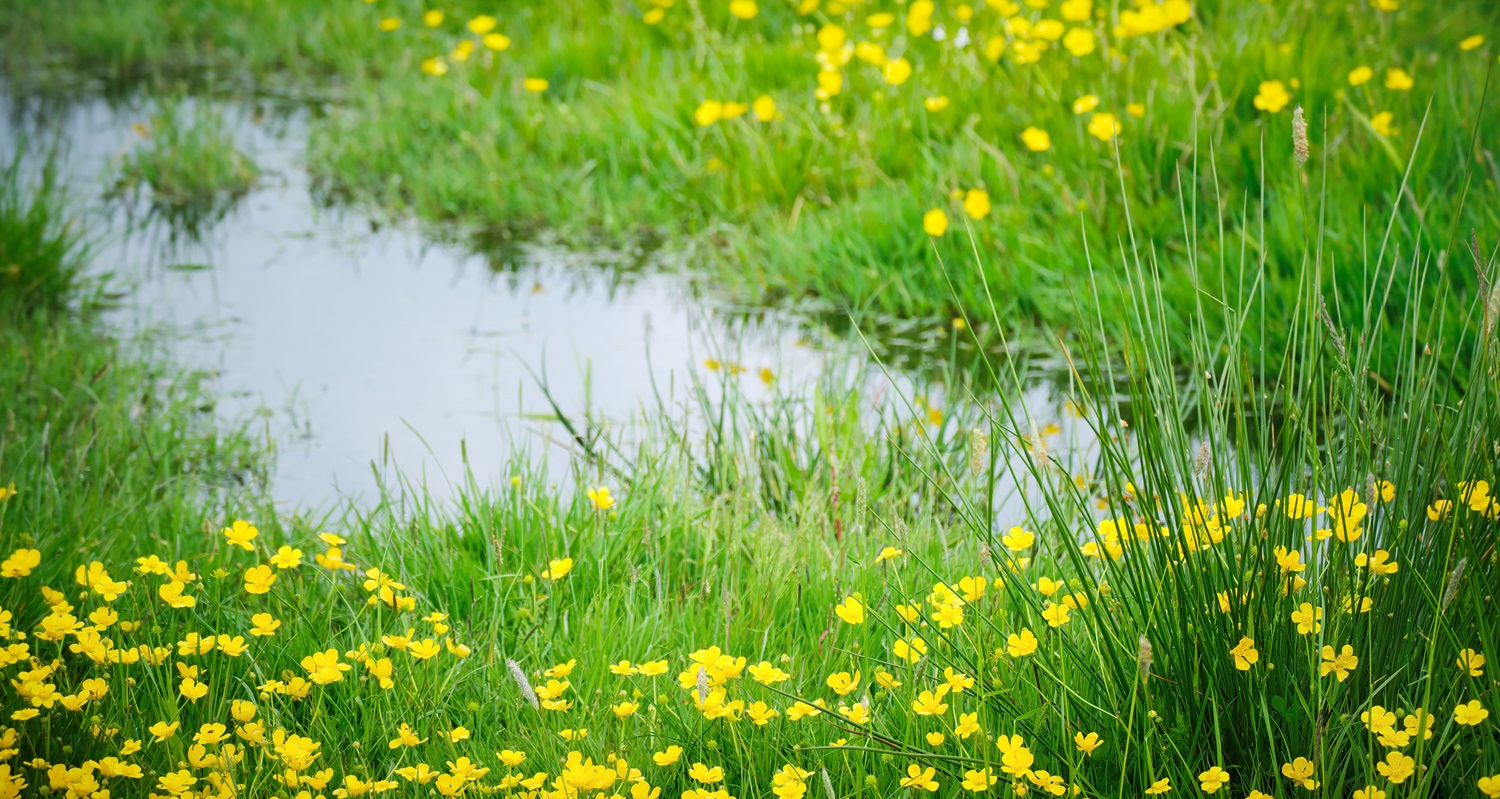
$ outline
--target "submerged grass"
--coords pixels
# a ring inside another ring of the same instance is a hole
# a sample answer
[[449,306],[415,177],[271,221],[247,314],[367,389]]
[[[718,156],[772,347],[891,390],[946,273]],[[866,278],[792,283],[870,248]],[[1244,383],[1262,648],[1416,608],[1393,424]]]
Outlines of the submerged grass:
[[[311,167],[331,192],[436,219],[459,219],[520,236],[545,225],[579,241],[661,232],[680,242],[730,290],[753,300],[813,294],[850,309],[905,316],[976,314],[995,296],[1000,318],[1073,326],[1074,291],[1087,274],[1087,251],[1108,248],[1133,229],[1155,241],[1172,341],[1186,342],[1199,302],[1227,302],[1214,277],[1220,221],[1243,222],[1263,261],[1268,323],[1233,332],[1274,353],[1285,348],[1306,230],[1303,174],[1255,166],[1288,161],[1292,110],[1303,105],[1328,172],[1329,255],[1314,288],[1347,306],[1363,295],[1357,268],[1393,209],[1407,239],[1452,261],[1447,230],[1494,226],[1498,175],[1468,144],[1486,123],[1482,101],[1500,10],[1477,0],[1431,5],[1394,2],[1097,4],[1093,3],[656,3],[624,6],[587,0],[548,4],[276,3],[68,0],[48,9],[22,5],[4,11],[12,70],[61,61],[115,75],[178,75],[205,69],[333,79],[344,102],[312,127]],[[1458,326],[1478,286],[1470,270],[1448,270],[1443,318]],[[1260,218],[1200,200],[1184,223],[1183,197],[1238,196],[1267,196]],[[937,260],[966,254],[971,230],[984,266],[941,279]],[[1421,289],[1398,274],[1385,300],[1392,309],[1409,305]],[[1212,153],[1218,185],[1177,167]],[[1129,299],[1106,280],[1097,289],[1106,305],[1122,307]],[[935,210],[949,221],[934,238],[922,221]],[[1465,188],[1477,201],[1456,207],[1445,200]],[[1407,160],[1416,160],[1412,181],[1396,193]]]
[[[78,318],[0,329],[0,400],[13,416],[0,445],[7,488],[0,513],[0,601],[9,624],[0,777],[76,796],[320,796],[501,794],[519,799],[864,796],[995,793],[1121,797],[1197,791],[1247,797],[1500,795],[1500,748],[1496,747],[1495,611],[1499,424],[1495,308],[1448,278],[1459,270],[1404,211],[1361,237],[1380,244],[1338,273],[1353,297],[1326,289],[1346,226],[1325,166],[1303,173],[1287,155],[1285,173],[1319,187],[1291,209],[1270,193],[1206,199],[1192,188],[1214,183],[1209,159],[1184,163],[1178,235],[1191,240],[1210,215],[1199,297],[1180,319],[1167,311],[1175,281],[1147,227],[1086,255],[1067,341],[1069,416],[1054,426],[1019,404],[1025,364],[985,361],[1002,392],[950,400],[948,412],[832,374],[811,395],[752,404],[732,389],[699,391],[693,409],[658,409],[628,439],[579,421],[574,475],[539,473],[523,451],[508,476],[469,475],[455,503],[439,505],[397,473],[378,502],[329,516],[276,515],[258,489],[254,448],[212,427],[194,387],[127,358]],[[934,281],[975,280],[982,301],[962,329],[1007,329],[987,271],[949,261]],[[1285,266],[1252,231],[1278,213],[1309,234]],[[1475,245],[1466,268],[1476,284],[1492,286],[1496,257]],[[1252,331],[1278,323],[1285,346],[1269,351]],[[1287,294],[1271,291],[1270,272],[1286,267]]]

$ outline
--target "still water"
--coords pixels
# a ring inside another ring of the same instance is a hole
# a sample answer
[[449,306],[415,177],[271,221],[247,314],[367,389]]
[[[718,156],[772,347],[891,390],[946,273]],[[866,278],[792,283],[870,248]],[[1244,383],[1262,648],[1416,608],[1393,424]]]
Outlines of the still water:
[[[0,128],[0,153],[20,146],[54,148],[66,183],[94,244],[90,264],[120,289],[121,305],[110,318],[126,335],[154,343],[175,363],[210,374],[221,418],[249,424],[277,453],[271,493],[281,507],[309,509],[365,500],[379,492],[375,463],[391,464],[438,499],[452,496],[464,479],[465,459],[481,485],[503,481],[517,451],[544,462],[555,479],[562,479],[572,456],[548,395],[568,414],[591,413],[621,425],[661,403],[681,408],[695,376],[712,388],[721,376],[707,374],[706,360],[743,365],[737,379],[753,401],[775,392],[802,392],[830,368],[851,369],[883,381],[880,371],[859,362],[859,347],[790,310],[735,308],[716,301],[691,280],[691,264],[665,268],[649,254],[568,251],[539,244],[514,247],[499,256],[436,240],[410,224],[381,225],[359,210],[319,204],[302,161],[307,121],[304,112],[263,116],[247,104],[225,104],[220,110],[263,174],[254,188],[223,215],[190,229],[151,210],[149,203],[104,199],[120,158],[150,136],[151,103],[82,98],[30,114],[24,101],[9,97],[12,114]],[[1054,417],[1056,400],[1041,385],[1025,402]],[[910,390],[912,382],[899,376],[894,387]]]

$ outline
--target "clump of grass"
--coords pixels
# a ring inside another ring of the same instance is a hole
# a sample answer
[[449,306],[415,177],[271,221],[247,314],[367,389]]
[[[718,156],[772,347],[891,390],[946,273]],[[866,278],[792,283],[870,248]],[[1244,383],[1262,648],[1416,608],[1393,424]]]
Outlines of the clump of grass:
[[220,213],[249,191],[259,175],[259,170],[250,156],[240,150],[221,113],[209,104],[167,98],[159,103],[149,122],[137,128],[144,140],[128,151],[118,165],[115,193],[125,193],[149,187],[152,203],[169,208],[199,208],[211,213]]
[[67,219],[59,186],[50,161],[38,172],[30,175],[23,167],[26,148],[23,144],[9,163],[0,168],[0,319],[9,319],[14,316],[56,312],[66,307],[76,287],[85,249],[76,231]]

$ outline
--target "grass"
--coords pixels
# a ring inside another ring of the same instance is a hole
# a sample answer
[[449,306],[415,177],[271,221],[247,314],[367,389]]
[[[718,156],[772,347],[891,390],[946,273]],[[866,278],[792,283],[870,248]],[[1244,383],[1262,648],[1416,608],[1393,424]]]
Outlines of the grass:
[[[753,19],[738,19],[722,4],[630,5],[574,0],[558,5],[446,3],[435,27],[423,23],[424,4],[182,2],[69,0],[59,14],[24,5],[5,11],[12,72],[63,63],[117,77],[248,74],[282,87],[319,81],[337,104],[312,126],[311,167],[329,193],[434,219],[464,221],[503,236],[525,236],[545,225],[578,243],[648,236],[689,252],[729,293],[756,301],[812,295],[859,313],[943,318],[986,310],[992,295],[1006,325],[1074,326],[1075,293],[1088,274],[1087,252],[1111,249],[1134,228],[1155,243],[1172,341],[1187,342],[1199,302],[1226,302],[1212,281],[1223,253],[1206,247],[1237,234],[1263,246],[1269,323],[1242,331],[1258,347],[1281,352],[1298,291],[1308,186],[1326,180],[1327,254],[1315,288],[1347,306],[1365,294],[1356,268],[1394,208],[1409,240],[1451,261],[1461,256],[1448,231],[1495,226],[1496,174],[1469,146],[1486,121],[1483,99],[1495,48],[1469,37],[1495,34],[1500,10],[1477,0],[1380,12],[1365,0],[1323,3],[1199,2],[1190,21],[1158,33],[1122,38],[1113,32],[1122,10],[1101,4],[1095,17],[1062,26],[1093,30],[1095,51],[1076,57],[1055,41],[1036,64],[1018,63],[1017,54],[1041,40],[1028,26],[1073,13],[1061,8],[981,6],[966,24],[959,5],[941,4],[932,21],[945,35],[912,35],[905,5],[825,3],[801,15],[795,3],[762,3]],[[832,25],[913,65],[913,76],[897,87],[886,82],[881,67],[855,56],[841,68],[841,92],[819,100],[819,32]],[[1291,113],[1297,104],[1308,110],[1320,174],[1268,167],[1291,159]],[[748,103],[770,96],[779,115],[763,123],[752,113],[700,127],[694,115],[705,99]],[[1440,314],[1456,327],[1479,287],[1469,269],[1454,269]],[[510,47],[492,52],[464,23],[491,12]],[[968,258],[970,228],[984,267],[942,278],[938,259]],[[968,220],[956,195],[984,189],[993,207],[982,219]],[[1388,307],[1406,307],[1421,290],[1403,271],[1392,281]],[[1121,135],[1104,143],[1087,130],[1099,112],[1119,119]],[[946,234],[931,240],[920,223],[930,209],[944,210],[951,221]],[[1021,139],[1028,126],[1050,133],[1050,150],[1033,153]],[[1260,102],[1261,84],[1278,80],[1291,102]],[[1097,288],[1106,304],[1123,308],[1129,297],[1105,280]],[[1259,218],[1232,206],[1245,196],[1268,198]],[[1385,88],[1392,68],[1414,77],[1408,90]],[[1100,97],[1097,110],[1074,114],[1076,99]],[[1195,198],[1197,213],[1184,226],[1182,198]],[[1395,193],[1408,160],[1415,164],[1404,194]],[[549,81],[542,94],[524,89],[528,76]],[[1369,66],[1373,79],[1355,86],[1348,75]],[[896,15],[885,29],[869,23],[879,11]],[[1216,166],[1190,175],[1180,165],[1195,161]],[[984,48],[1003,39],[1006,49],[993,61]],[[1242,230],[1214,230],[1225,219],[1242,221]],[[421,66],[440,62],[447,72],[433,77]],[[939,97],[947,107],[929,112],[926,100]],[[1376,353],[1381,370],[1397,355]]]
[[218,219],[252,188],[259,175],[259,170],[252,158],[240,150],[221,112],[210,105],[169,97],[161,100],[149,123],[137,129],[143,140],[127,151],[115,166],[116,175],[111,193],[118,196],[136,196],[143,189],[148,189],[152,207],[175,216],[201,220]]
[[[1325,288],[1346,235],[1329,169],[1315,162],[1299,203],[1255,195],[1229,202],[1191,190],[1215,179],[1208,157],[1184,164],[1179,237],[1192,241],[1203,217],[1220,217],[1198,246],[1221,255],[1196,267],[1219,291],[1179,318],[1165,311],[1176,281],[1148,227],[1087,255],[1073,299],[1064,391],[1075,413],[1053,428],[1018,405],[1027,364],[986,359],[997,394],[951,395],[945,415],[832,372],[812,393],[753,404],[734,391],[699,390],[694,408],[656,410],[625,436],[586,418],[569,422],[580,454],[568,476],[539,472],[524,450],[500,479],[470,473],[456,502],[440,505],[396,472],[379,501],[318,516],[275,514],[261,490],[264,456],[235,431],[216,430],[195,382],[106,339],[87,315],[58,314],[0,328],[1,476],[15,484],[0,507],[0,607],[10,614],[3,775],[78,795],[424,795],[752,797],[957,795],[986,790],[1136,797],[1155,785],[1191,793],[1225,775],[1228,796],[1440,796],[1500,793],[1495,718],[1471,719],[1497,706],[1495,671],[1464,652],[1496,657],[1497,444],[1496,307],[1465,290],[1408,208],[1358,235],[1376,245],[1337,272],[1352,298]],[[1258,220],[1281,216],[1308,232],[1277,293]],[[1,230],[56,230],[57,202],[10,186]],[[933,279],[990,286],[982,266],[963,259],[940,264]],[[963,328],[1006,331],[1005,306],[985,300]],[[1492,285],[1496,258],[1477,245],[1466,269],[1476,284]],[[71,253],[72,239],[32,235],[54,253]],[[1260,328],[1275,323],[1284,346],[1269,351]]]

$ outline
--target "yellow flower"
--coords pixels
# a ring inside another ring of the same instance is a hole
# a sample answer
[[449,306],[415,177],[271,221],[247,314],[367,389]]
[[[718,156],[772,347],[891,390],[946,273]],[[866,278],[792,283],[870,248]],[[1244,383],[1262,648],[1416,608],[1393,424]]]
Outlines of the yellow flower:
[[0,564],[0,577],[16,579],[27,576],[41,563],[41,555],[39,549],[21,548],[16,550]]
[[1409,91],[1414,85],[1414,81],[1411,75],[1402,69],[1398,68],[1392,68],[1387,70],[1385,80],[1385,84],[1386,88],[1397,91]]
[[688,774],[689,777],[700,784],[714,784],[723,781],[723,767],[715,766],[711,768],[700,762],[696,762],[691,765]]
[[947,685],[940,685],[935,692],[930,690],[923,690],[911,704],[912,711],[918,715],[926,716],[941,715],[948,709],[949,705],[941,701],[948,692]]
[[429,27],[437,27],[442,24],[445,18],[444,12],[434,9],[424,13],[423,18],[424,24]]
[[1209,795],[1215,793],[1229,783],[1228,773],[1222,768],[1218,766],[1213,767],[1199,774],[1198,778],[1201,790]]
[[925,212],[922,222],[923,229],[929,236],[936,237],[943,236],[948,226],[948,219],[946,214],[942,209],[934,208]]
[[258,530],[246,520],[236,520],[231,527],[224,528],[222,532],[226,538],[227,543],[231,546],[236,546],[250,552],[253,548],[250,542],[258,536]]
[[1050,135],[1045,131],[1033,126],[1027,128],[1022,132],[1021,137],[1024,144],[1028,149],[1034,152],[1042,152],[1051,148],[1051,142]]
[[1376,770],[1389,781],[1394,784],[1400,784],[1415,773],[1415,760],[1399,751],[1390,751],[1384,761],[1376,763]]
[[835,69],[824,69],[819,71],[817,78],[818,88],[815,93],[818,99],[825,100],[841,93],[843,85],[843,74]]
[[420,66],[421,71],[429,76],[440,77],[446,74],[450,70],[447,64],[443,59],[436,57],[431,57],[424,60]]
[[423,641],[411,643],[407,651],[414,658],[418,660],[426,660],[434,657],[441,652],[441,646],[431,639],[424,639]]
[[1393,113],[1385,110],[1372,115],[1370,122],[1372,129],[1381,136],[1388,138],[1396,135],[1397,129],[1391,124],[1393,120]]
[[1150,787],[1145,790],[1145,794],[1150,795],[1158,795],[1170,792],[1172,789],[1169,778],[1163,778],[1154,782]]
[[1127,113],[1134,118],[1143,118],[1146,112],[1146,108],[1144,104],[1140,103],[1129,103],[1127,106]]
[[469,31],[475,35],[482,36],[492,31],[496,26],[497,22],[494,16],[487,15],[477,15],[469,20],[466,26]]
[[924,101],[924,106],[927,111],[935,113],[946,109],[949,105],[949,99],[945,96],[927,96]]
[[1087,756],[1090,755],[1102,745],[1102,740],[1096,732],[1091,732],[1086,735],[1081,733],[1075,733],[1074,740],[1075,746],[1077,750]]
[[1389,553],[1382,549],[1377,549],[1373,555],[1368,556],[1362,552],[1356,556],[1354,561],[1356,566],[1369,569],[1372,574],[1381,575],[1393,574],[1399,571],[1399,563],[1389,560]]
[[[508,49],[512,43],[511,38],[502,33],[490,33],[484,35],[481,40],[482,44],[488,49],[495,52],[502,52]],[[519,479],[512,477],[513,481],[517,481]]]
[[330,648],[322,652],[318,652],[303,658],[299,663],[309,674],[308,679],[314,683],[321,685],[337,682],[343,680],[343,673],[352,669],[349,664],[340,662],[337,650]]
[[272,585],[276,581],[277,577],[270,565],[259,565],[246,570],[244,577],[244,586],[247,593],[258,595],[268,593]]
[[904,639],[898,640],[893,644],[892,651],[895,656],[901,658],[910,664],[916,664],[927,652],[927,646],[921,637],[913,637],[909,642]]
[[961,786],[966,790],[973,792],[984,792],[997,783],[998,777],[990,773],[990,769],[967,770]]
[[1258,92],[1253,101],[1255,108],[1272,113],[1276,113],[1283,109],[1291,100],[1284,84],[1278,80],[1269,80],[1259,84]]
[[611,707],[612,712],[619,718],[623,719],[632,716],[640,706],[636,703],[625,701]]
[[543,571],[541,575],[543,579],[554,581],[560,580],[568,574],[573,567],[574,563],[571,558],[550,559],[547,569]]
[[1002,542],[1009,550],[1017,552],[1024,551],[1033,545],[1035,538],[1034,534],[1019,527],[1012,527],[1002,538]]
[[1321,631],[1321,620],[1323,616],[1323,608],[1315,608],[1308,603],[1304,602],[1291,614],[1291,620],[1297,625],[1298,633],[1303,635],[1316,634]]
[[1458,667],[1472,677],[1481,677],[1484,673],[1483,668],[1486,662],[1485,656],[1470,648],[1466,648],[1460,652],[1457,661]]
[[1386,799],[1387,793],[1376,786],[1372,785],[1368,785],[1363,788],[1357,789],[1353,792],[1353,799]]
[[1444,499],[1437,499],[1427,509],[1426,514],[1430,521],[1439,521],[1450,515],[1453,506],[1451,501]]
[[760,95],[752,104],[752,110],[757,119],[762,122],[769,122],[774,120],[777,116],[776,106],[773,98],[769,95]]
[[671,745],[661,752],[657,752],[652,755],[653,762],[660,767],[670,766],[678,761],[683,752],[682,747],[675,745]]
[[847,672],[839,672],[829,675],[826,680],[826,684],[840,696],[847,695],[858,688],[861,677],[860,673],[857,669],[852,676]]
[[1088,126],[1088,132],[1102,141],[1110,141],[1122,130],[1117,118],[1112,113],[1095,113]]
[[1094,111],[1099,105],[1100,101],[1097,95],[1092,94],[1089,94],[1078,97],[1072,104],[1073,114],[1080,115]]
[[968,190],[963,201],[965,212],[972,218],[976,220],[981,219],[988,215],[991,209],[989,195],[982,189],[974,188]]
[[402,22],[399,18],[393,17],[387,17],[380,20],[377,27],[382,31],[387,32],[395,31],[401,27]]
[[1322,648],[1321,657],[1320,676],[1327,677],[1330,673],[1334,673],[1338,681],[1342,682],[1346,680],[1350,672],[1357,668],[1358,659],[1354,654],[1352,646],[1345,644],[1337,654],[1332,646],[1326,645]]
[[1230,650],[1237,669],[1243,671],[1248,671],[1252,665],[1258,662],[1259,654],[1255,647],[1255,643],[1253,639],[1246,637],[1242,637],[1238,644]]
[[174,736],[179,727],[179,722],[174,722],[168,723],[164,721],[159,721],[149,727],[147,731],[152,735],[155,742],[162,742]]
[[919,764],[910,764],[907,770],[908,776],[900,780],[901,787],[908,787],[918,790],[925,790],[931,792],[936,792],[940,785],[935,779],[935,768],[931,767],[924,769]]
[[303,554],[302,550],[283,545],[278,550],[271,558],[271,562],[278,570],[285,570],[294,568],[300,565],[302,561]]
[[159,586],[158,593],[161,599],[172,608],[182,609],[191,608],[196,605],[196,597],[183,593],[186,587],[185,583],[174,580]]
[[[693,117],[696,124],[701,127],[708,127],[721,119],[723,112],[723,103],[717,100],[704,100],[694,112]],[[589,488],[590,497],[592,501],[595,489]]]
[[1485,37],[1480,34],[1475,34],[1465,38],[1459,42],[1459,46],[1462,51],[1471,51],[1476,49],[1483,45],[1485,41]]
[[426,742],[429,739],[423,738],[419,738],[409,724],[403,722],[398,729],[396,737],[388,742],[388,748],[393,750],[403,747],[414,747]]
[[865,620],[864,607],[856,597],[850,596],[834,608],[836,615],[846,623],[853,625],[862,624]]
[[1063,38],[1063,47],[1076,57],[1082,57],[1093,53],[1096,48],[1095,38],[1092,32],[1086,28],[1076,27],[1069,30]]
[[1496,774],[1488,777],[1480,777],[1477,782],[1477,787],[1480,792],[1490,799],[1500,799],[1500,774]]
[[528,755],[523,751],[519,751],[504,749],[497,753],[496,756],[502,764],[508,767],[513,767],[518,766],[526,760]]
[[729,6],[729,10],[732,15],[742,20],[749,20],[754,18],[758,13],[758,4],[753,0],[731,0]]
[[1060,13],[1064,20],[1075,22],[1081,22],[1089,20],[1092,15],[1092,0],[1064,0],[1060,7]]
[[1477,726],[1489,717],[1489,711],[1476,699],[1455,707],[1454,714],[1454,719],[1457,724],[1468,726]]
[[1362,65],[1352,70],[1347,77],[1348,85],[1356,87],[1362,85],[1372,79],[1373,75],[1373,71],[1370,67]]
[[251,620],[253,625],[250,631],[251,635],[257,637],[266,637],[274,635],[281,625],[280,621],[276,619],[268,613],[258,613],[253,615]]
[[902,555],[903,551],[897,548],[888,546],[881,550],[876,559],[877,563],[893,559]]
[[1030,655],[1036,651],[1039,641],[1029,629],[1023,629],[1019,634],[1013,633],[1007,636],[1007,652],[1012,657],[1022,657]]
[[894,86],[901,86],[911,75],[913,70],[911,65],[905,58],[898,58],[885,64],[882,70],[883,77],[887,84]]
[[[615,499],[612,497],[610,489],[606,486],[599,486],[597,487],[589,487],[586,492],[587,497],[597,510],[608,510],[616,504]],[[723,118],[732,118],[729,114]]]
[[544,92],[548,89],[550,84],[546,79],[530,77],[523,79],[523,87],[527,92],[534,93],[540,93]]
[[194,703],[205,696],[208,690],[208,686],[191,678],[181,680],[179,687],[179,693],[185,698]]
[[1066,625],[1070,620],[1069,609],[1067,605],[1063,604],[1050,604],[1043,611],[1042,615],[1050,627],[1059,628]]
[[1281,771],[1284,776],[1292,780],[1295,784],[1309,791],[1316,790],[1318,783],[1313,779],[1315,772],[1314,764],[1305,757],[1299,757],[1291,762],[1283,764]]
[[920,37],[927,33],[932,28],[931,19],[935,6],[932,0],[916,0],[908,8],[906,23],[909,32],[915,37]]

